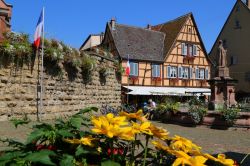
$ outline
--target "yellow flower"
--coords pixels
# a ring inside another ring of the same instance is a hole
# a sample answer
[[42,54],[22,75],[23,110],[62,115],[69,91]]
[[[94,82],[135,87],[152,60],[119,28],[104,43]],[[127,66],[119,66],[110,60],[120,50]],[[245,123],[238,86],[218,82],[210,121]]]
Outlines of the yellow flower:
[[146,121],[147,121],[146,116],[143,116],[143,112],[141,109],[139,110],[135,113],[131,113],[123,112],[120,113],[120,116],[125,116],[130,119],[136,119],[143,122]]
[[149,135],[153,135],[150,129],[150,127],[151,123],[149,122],[144,122],[141,124],[137,124],[139,123],[132,122],[132,131],[134,134],[143,133]]
[[100,147],[98,147],[97,150],[100,154],[102,152],[102,148]]
[[226,159],[226,156],[223,154],[218,154],[217,158],[219,162],[223,164],[224,165],[229,166],[233,166],[234,165],[234,161],[231,159]]
[[92,131],[98,134],[102,134],[106,135],[110,138],[113,138],[115,134],[119,127],[116,124],[115,126],[109,123],[110,122],[106,119],[108,118],[103,117],[95,118],[95,116],[92,120],[92,122],[94,126],[92,129]]
[[151,124],[150,127],[150,129],[154,136],[160,139],[165,140],[168,138],[168,134],[169,134],[167,131],[167,130],[160,128],[157,127]]
[[72,144],[79,144],[86,145],[92,147],[95,145],[92,143],[92,141],[97,139],[93,138],[91,137],[93,136],[86,136],[88,137],[83,137],[80,139],[64,139],[64,141]]
[[102,134],[105,135],[110,138],[116,137],[120,137],[121,139],[128,140],[133,140],[134,138],[134,134],[131,127],[123,126],[127,124],[126,119],[127,118],[123,116],[115,117],[114,118],[113,114],[107,114],[109,115],[98,117],[96,117],[92,118],[92,122],[94,126],[92,129],[92,131],[98,134]]
[[204,163],[205,163],[207,159],[205,157],[201,156],[196,156],[192,157],[185,153],[186,152],[180,151],[171,151],[171,153],[177,157],[177,158],[172,165],[173,166],[185,165],[196,166],[205,166]]
[[192,143],[193,142],[187,139],[176,135],[173,139],[172,137],[172,140],[170,146],[173,150],[181,150],[185,152],[186,153],[194,151],[199,152],[201,148],[201,147],[198,146]]
[[226,156],[223,154],[218,154],[217,158],[216,158],[209,154],[204,154],[203,156],[209,159],[210,160],[214,161],[219,162],[224,165],[229,166],[233,166],[234,165],[234,161],[231,159],[226,159]]
[[126,117],[124,116],[119,116],[113,117],[115,116],[111,113],[110,113],[105,116],[107,117],[105,117],[110,124],[115,125],[121,126],[126,125],[129,123],[127,122],[126,121]]
[[134,140],[135,139],[135,135],[134,135],[132,127],[124,127],[120,128],[120,130],[118,136],[119,137],[122,139],[127,140]]
[[168,146],[163,145],[161,142],[157,141],[152,141],[153,146],[154,145],[156,149],[165,151],[169,151],[170,150]]

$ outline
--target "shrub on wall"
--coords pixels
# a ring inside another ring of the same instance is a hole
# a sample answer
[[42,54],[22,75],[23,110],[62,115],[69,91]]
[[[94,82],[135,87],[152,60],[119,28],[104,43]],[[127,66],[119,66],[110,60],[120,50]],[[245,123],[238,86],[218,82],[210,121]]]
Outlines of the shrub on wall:
[[[20,33],[8,32],[4,34],[5,41],[4,39],[4,41],[0,43],[0,50],[1,66],[4,65],[14,64],[14,65],[16,68],[17,69],[23,66],[24,63],[28,65],[30,65],[32,55],[34,55],[32,49],[32,47],[29,41],[29,36],[26,34]],[[6,62],[5,63],[5,64],[2,63]]]

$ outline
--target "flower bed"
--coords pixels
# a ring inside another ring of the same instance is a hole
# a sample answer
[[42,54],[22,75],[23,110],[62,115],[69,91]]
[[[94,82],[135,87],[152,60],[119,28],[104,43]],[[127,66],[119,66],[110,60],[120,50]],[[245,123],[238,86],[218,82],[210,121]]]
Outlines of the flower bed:
[[[0,165],[23,165],[27,166],[36,165],[74,165],[78,166],[91,165],[102,165],[106,166],[110,165],[114,166],[123,165],[174,165],[172,166],[185,165],[199,166],[206,165],[235,165],[234,161],[230,159],[226,159],[226,155],[220,154],[216,157],[202,153],[201,148],[188,139],[178,136],[170,137],[166,130],[156,126],[146,119],[141,110],[135,113],[131,113],[121,112],[119,116],[115,116],[111,113],[103,116],[93,116],[91,112],[99,110],[96,108],[86,108],[65,121],[61,119],[57,120],[53,125],[45,123],[35,125],[33,130],[25,143],[18,142],[8,139],[4,141],[15,149],[5,151],[0,157]],[[16,125],[28,123],[28,120],[12,120]],[[149,148],[149,144],[153,144],[154,148]]]
[[[204,117],[203,118],[202,122],[199,123],[202,125],[206,125],[220,128],[221,127],[230,127],[231,125],[226,122],[223,118],[221,114],[221,113],[214,111],[208,111]],[[193,121],[187,111],[179,111],[176,115],[172,116],[171,119],[170,123],[188,124],[190,125],[194,124]],[[237,117],[233,125],[232,126],[236,127],[245,128],[250,128],[250,113],[246,112],[239,112]]]

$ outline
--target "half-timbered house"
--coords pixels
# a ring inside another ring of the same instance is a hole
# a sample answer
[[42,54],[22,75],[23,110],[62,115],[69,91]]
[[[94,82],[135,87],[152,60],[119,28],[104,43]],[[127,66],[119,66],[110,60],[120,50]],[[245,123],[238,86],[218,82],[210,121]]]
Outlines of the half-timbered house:
[[165,23],[153,26],[149,25],[145,28],[131,26],[119,24],[113,18],[107,25],[102,46],[108,48],[113,54],[115,56],[120,58],[122,62],[122,66],[126,68],[128,60],[130,65],[130,75],[123,74],[121,81],[123,87],[129,89],[131,95],[174,95],[183,96],[197,94],[210,94],[209,84],[206,82],[210,77],[210,63],[196,23],[192,13],[190,13]]

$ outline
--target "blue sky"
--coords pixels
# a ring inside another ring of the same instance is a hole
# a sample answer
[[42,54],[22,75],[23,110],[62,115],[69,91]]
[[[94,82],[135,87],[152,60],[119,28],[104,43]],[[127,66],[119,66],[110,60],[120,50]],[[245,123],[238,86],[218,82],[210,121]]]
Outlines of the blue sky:
[[153,25],[162,23],[178,17],[187,13],[193,12],[197,24],[207,51],[209,52],[233,6],[236,0],[122,0],[58,0],[6,0],[6,2],[13,5],[12,28],[13,31],[28,33],[32,36],[34,32],[37,21],[43,6],[45,6],[45,27],[46,37],[58,39],[74,47],[79,48],[89,34],[95,34],[104,31],[106,22],[115,17],[118,23],[142,27],[146,27],[147,23]]

